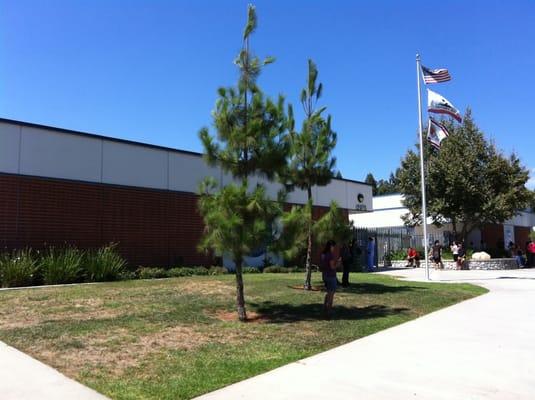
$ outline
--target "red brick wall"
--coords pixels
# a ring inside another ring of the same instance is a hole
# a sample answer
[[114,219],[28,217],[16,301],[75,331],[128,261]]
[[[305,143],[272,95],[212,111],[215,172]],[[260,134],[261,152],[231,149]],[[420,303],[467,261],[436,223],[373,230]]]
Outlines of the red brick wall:
[[515,226],[515,242],[524,252],[525,250],[525,246],[527,241],[529,240],[530,228],[526,227],[523,227]]
[[[11,175],[0,175],[0,247],[9,249],[27,247],[41,249],[47,246],[60,246],[71,244],[81,248],[95,248],[111,242],[119,243],[119,250],[131,265],[199,265],[212,263],[211,257],[198,252],[196,247],[202,234],[203,224],[197,209],[197,198],[196,194],[126,187]],[[328,207],[314,207],[314,218],[318,218],[327,212]]]
[[498,225],[494,224],[492,225],[486,225],[481,231],[481,240],[486,243],[487,248],[497,248],[500,241],[503,247],[504,236],[503,225]]

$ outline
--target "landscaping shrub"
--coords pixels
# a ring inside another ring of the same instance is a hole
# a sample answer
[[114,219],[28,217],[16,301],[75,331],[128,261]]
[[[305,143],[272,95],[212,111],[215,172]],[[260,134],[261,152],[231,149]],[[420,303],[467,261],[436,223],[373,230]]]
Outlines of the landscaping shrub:
[[279,266],[268,266],[270,267],[266,267],[263,271],[265,273],[288,273],[289,271],[289,269],[285,267]]
[[144,267],[142,267],[138,269],[138,275],[140,279],[153,279],[164,278],[168,277],[168,271],[162,268]]
[[124,271],[120,273],[117,280],[122,280],[120,281],[129,280],[133,280],[138,279],[138,276],[136,272],[132,271]]
[[64,249],[58,249],[50,248],[42,258],[40,263],[42,276],[45,284],[62,284],[79,282],[81,280],[83,253],[77,249],[72,247],[69,247]]
[[396,250],[390,251],[386,257],[387,258],[392,261],[403,261],[407,259],[407,249],[400,249]]
[[228,272],[228,271],[225,267],[215,266],[211,266],[208,271],[208,275],[216,275],[227,274]]
[[86,252],[86,256],[84,262],[86,276],[86,280],[93,282],[118,280],[123,272],[125,272],[126,262],[116,250],[116,244],[110,244],[95,250]]
[[180,267],[176,268],[173,268],[167,271],[167,275],[170,277],[179,277],[199,275],[207,275],[209,274],[209,270],[207,268],[203,267]]
[[484,251],[488,253],[493,258],[509,258],[510,256],[509,252],[505,249],[500,247],[496,248],[490,248],[482,251]]
[[261,268],[251,267],[244,267],[242,270],[243,273],[260,273],[263,272],[259,269]]
[[7,253],[0,257],[0,281],[3,287],[12,287],[31,286],[35,282],[38,272],[38,259],[35,253],[30,249],[24,249],[12,252],[11,254]]

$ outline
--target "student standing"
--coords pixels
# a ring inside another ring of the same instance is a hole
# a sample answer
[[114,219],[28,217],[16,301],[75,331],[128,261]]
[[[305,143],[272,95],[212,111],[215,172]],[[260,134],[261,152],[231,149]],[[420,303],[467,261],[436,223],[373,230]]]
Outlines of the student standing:
[[368,239],[367,252],[367,271],[371,273],[374,269],[375,263],[375,243],[373,237],[369,237]]
[[528,267],[535,267],[535,243],[531,238],[526,247],[526,256],[528,259]]
[[437,239],[432,247],[429,255],[435,265],[434,269],[443,269],[443,265],[441,259],[442,249],[438,240]]
[[458,251],[459,247],[457,242],[455,240],[452,245],[450,247],[451,250],[453,255],[453,259],[456,263],[457,262],[458,256]]
[[335,242],[329,239],[321,255],[321,263],[322,277],[325,285],[326,291],[323,310],[325,317],[330,318],[332,314],[333,301],[337,286],[336,267],[337,261],[334,254]]
[[463,268],[464,262],[466,258],[466,250],[464,247],[462,242],[458,242],[457,257],[456,262],[457,266],[457,270],[462,270]]

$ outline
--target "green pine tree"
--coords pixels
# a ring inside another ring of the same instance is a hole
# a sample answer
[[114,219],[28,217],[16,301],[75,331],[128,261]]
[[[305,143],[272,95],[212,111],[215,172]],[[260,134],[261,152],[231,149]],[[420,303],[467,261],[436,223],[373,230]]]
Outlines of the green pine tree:
[[301,93],[301,102],[305,115],[300,133],[295,130],[295,123],[292,106],[288,107],[289,132],[288,137],[290,148],[290,161],[283,178],[283,182],[289,191],[297,188],[307,192],[308,205],[306,209],[308,215],[306,219],[307,223],[306,258],[305,265],[306,273],[304,286],[307,290],[311,288],[311,259],[313,240],[313,230],[312,207],[313,201],[312,190],[313,186],[324,186],[330,182],[334,174],[335,158],[331,155],[336,144],[337,136],[331,127],[331,116],[323,117],[326,107],[317,108],[317,104],[322,94],[322,83],[317,84],[318,71],[314,62],[309,59],[307,84]]
[[201,185],[199,207],[205,223],[205,232],[200,247],[206,250],[210,249],[219,254],[231,254],[236,267],[237,305],[239,320],[246,321],[246,314],[242,273],[243,259],[250,251],[259,246],[264,245],[271,232],[271,227],[276,217],[282,213],[280,204],[267,198],[264,187],[258,184],[253,188],[249,188],[249,177],[254,176],[262,176],[268,179],[275,179],[286,166],[288,147],[286,138],[287,120],[284,110],[284,99],[280,95],[275,103],[264,95],[256,83],[263,66],[273,62],[273,58],[267,58],[262,61],[251,53],[249,42],[251,34],[255,31],[257,23],[255,8],[251,4],[248,8],[248,17],[243,36],[243,46],[235,62],[239,70],[239,79],[236,87],[220,88],[218,92],[219,96],[213,115],[217,137],[211,136],[207,128],[203,128],[199,134],[205,150],[205,158],[210,165],[218,166],[235,178],[240,184],[230,184],[219,190],[213,181],[208,180]]

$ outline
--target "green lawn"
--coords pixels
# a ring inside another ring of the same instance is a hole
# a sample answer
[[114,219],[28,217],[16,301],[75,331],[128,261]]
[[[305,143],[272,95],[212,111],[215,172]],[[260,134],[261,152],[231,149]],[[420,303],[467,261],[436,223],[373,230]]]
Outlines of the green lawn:
[[[204,276],[147,281],[134,281],[55,288],[43,288],[0,292],[0,339],[54,367],[71,377],[114,399],[187,399],[415,318],[441,308],[486,292],[483,288],[465,284],[442,284],[406,282],[375,274],[353,274],[351,287],[335,295],[335,317],[329,321],[320,319],[323,293],[317,291],[307,292],[291,288],[302,284],[304,274],[249,274],[244,276],[247,305],[252,322],[240,323],[234,319],[234,277],[230,275],[208,277]],[[319,276],[315,274],[314,279],[319,286]]]

